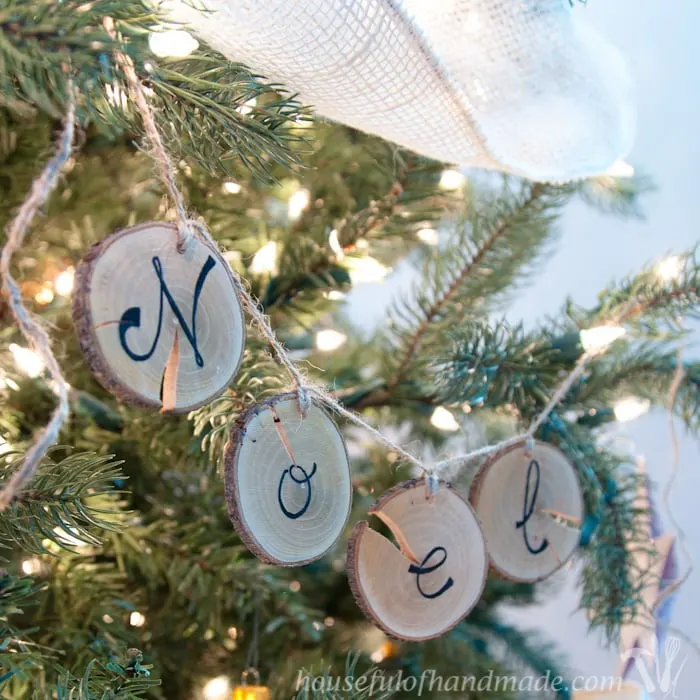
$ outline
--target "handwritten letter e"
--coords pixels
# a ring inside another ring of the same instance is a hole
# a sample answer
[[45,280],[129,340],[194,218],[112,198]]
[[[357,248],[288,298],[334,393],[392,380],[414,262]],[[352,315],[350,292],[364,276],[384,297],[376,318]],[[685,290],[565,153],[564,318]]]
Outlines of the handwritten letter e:
[[156,332],[153,342],[149,350],[142,354],[134,352],[129,346],[126,335],[130,328],[141,326],[141,307],[131,307],[124,312],[120,320],[119,329],[119,335],[121,346],[131,359],[138,362],[148,360],[154,353],[160,338],[164,308],[164,298],[167,300],[178,321],[181,328],[194,351],[195,360],[198,367],[204,367],[204,361],[197,344],[196,319],[199,299],[207,276],[216,264],[212,256],[208,257],[202,268],[196,281],[193,298],[191,328],[187,323],[182,314],[165,281],[162,264],[159,256],[153,256],[152,262],[160,287],[159,308]]

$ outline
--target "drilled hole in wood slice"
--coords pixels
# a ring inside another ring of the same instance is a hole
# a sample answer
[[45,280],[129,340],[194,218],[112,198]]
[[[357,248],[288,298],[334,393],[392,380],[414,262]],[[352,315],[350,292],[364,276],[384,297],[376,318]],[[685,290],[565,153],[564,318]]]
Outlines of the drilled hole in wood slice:
[[384,494],[370,510],[387,524],[401,549],[382,535],[369,528],[367,521],[357,523],[348,542],[348,577],[353,594],[364,613],[379,627],[391,636],[412,641],[424,640],[439,636],[453,627],[468,614],[479,599],[484,588],[488,565],[485,542],[477,519],[469,503],[442,480],[432,500],[426,499],[425,480],[415,479],[401,484]]
[[535,582],[549,577],[568,561],[578,546],[580,535],[578,527],[583,516],[583,501],[579,482],[574,468],[563,453],[554,447],[545,443],[537,442],[532,453],[527,451],[524,444],[514,446],[495,456],[483,466],[472,487],[471,499],[487,540],[490,561],[497,573],[511,580],[521,582]]
[[240,417],[227,445],[225,480],[229,515],[237,531],[250,550],[263,561],[284,566],[302,565],[322,557],[334,544],[341,534],[349,515],[352,493],[349,463],[344,441],[337,427],[321,406],[312,399],[306,416],[302,417],[296,392],[276,396],[251,408]]
[[[229,266],[212,245],[197,233],[182,254],[177,249],[177,230],[174,224],[151,222],[116,232],[92,248],[78,265],[73,303],[74,325],[88,365],[103,385],[118,397],[128,402],[155,407],[162,407],[161,389],[167,389],[167,411],[186,412],[206,403],[221,393],[233,379],[242,358],[245,341],[245,323]],[[177,366],[168,368],[168,360],[175,358]],[[179,343],[174,346],[176,329]]]

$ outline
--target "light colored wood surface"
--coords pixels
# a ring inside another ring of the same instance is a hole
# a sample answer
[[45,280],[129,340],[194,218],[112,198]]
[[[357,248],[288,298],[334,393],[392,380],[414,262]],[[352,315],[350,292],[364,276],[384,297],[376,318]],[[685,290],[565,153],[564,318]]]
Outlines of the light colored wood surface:
[[432,500],[427,500],[425,480],[415,479],[398,485],[383,495],[369,511],[386,523],[400,548],[381,534],[371,529],[366,521],[356,523],[348,545],[348,574],[351,588],[360,608],[379,627],[393,637],[416,641],[439,636],[451,628],[467,615],[479,599],[484,587],[488,567],[485,543],[478,521],[470,504],[443,481]]
[[[197,233],[183,253],[178,252],[176,226],[163,222],[150,222],[116,232],[94,247],[86,254],[77,268],[73,307],[74,325],[88,365],[105,387],[125,402],[161,408],[161,388],[169,359],[171,363],[167,378],[167,408],[175,412],[186,412],[207,403],[222,392],[234,378],[241,360],[245,343],[245,323],[229,266],[216,250]],[[162,289],[157,267],[193,339],[195,331],[199,356]],[[161,301],[162,318],[159,336],[152,353],[145,359],[135,360],[126,350],[140,357],[148,355],[157,336]],[[194,301],[198,278],[202,283],[193,324]],[[121,338],[120,328],[127,329]]]
[[237,531],[250,550],[263,561],[284,566],[302,565],[322,557],[335,543],[341,534],[349,516],[352,494],[349,462],[343,439],[337,427],[323,408],[313,400],[305,416],[301,416],[296,393],[289,393],[276,396],[252,407],[240,417],[227,445],[225,477],[229,514]]
[[[584,514],[580,485],[574,468],[563,453],[556,448],[545,443],[537,442],[531,457],[526,452],[524,444],[515,446],[496,455],[484,465],[474,481],[471,500],[482,525],[492,566],[501,575],[511,580],[521,582],[534,582],[547,578],[567,562],[577,548],[580,537],[579,527]],[[538,463],[539,470],[530,467],[533,459]],[[517,526],[525,520],[525,525]]]

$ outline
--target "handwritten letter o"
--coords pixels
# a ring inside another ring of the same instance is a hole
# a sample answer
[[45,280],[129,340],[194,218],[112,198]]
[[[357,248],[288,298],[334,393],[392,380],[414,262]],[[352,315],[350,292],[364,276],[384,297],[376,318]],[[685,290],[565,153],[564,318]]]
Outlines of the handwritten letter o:
[[352,492],[348,457],[341,434],[324,409],[313,400],[305,415],[301,414],[296,393],[289,393],[276,396],[252,407],[238,419],[226,449],[225,468],[226,493],[229,515],[235,528],[250,551],[263,561],[283,566],[303,565],[321,557],[330,550],[342,533],[350,511]]
[[206,403],[221,393],[235,377],[244,349],[246,328],[229,265],[208,241],[196,234],[182,253],[177,250],[178,235],[174,223],[150,222],[114,233],[88,251],[77,268],[73,307],[73,318],[79,341],[89,367],[104,386],[122,400],[140,405],[160,408],[163,404],[161,393],[167,366],[170,374],[172,404],[166,407],[174,412],[186,412]]

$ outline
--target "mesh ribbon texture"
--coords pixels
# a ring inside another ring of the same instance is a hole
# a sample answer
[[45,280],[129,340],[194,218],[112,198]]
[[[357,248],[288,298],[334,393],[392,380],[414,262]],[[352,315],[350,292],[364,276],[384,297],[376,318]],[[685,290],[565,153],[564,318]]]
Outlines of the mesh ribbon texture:
[[563,0],[207,0],[197,7],[189,0],[166,0],[165,6],[174,20],[187,23],[198,36],[231,59],[241,62],[268,79],[283,84],[323,116],[379,136],[437,160],[515,173],[535,180],[564,181],[602,173],[630,150],[634,128],[634,110],[627,67],[621,53],[581,20],[586,7]]

